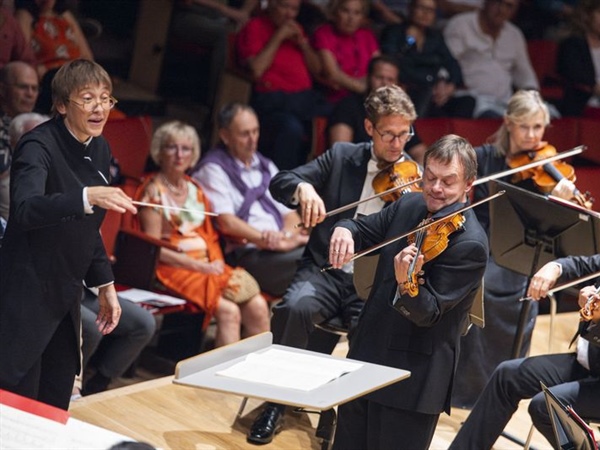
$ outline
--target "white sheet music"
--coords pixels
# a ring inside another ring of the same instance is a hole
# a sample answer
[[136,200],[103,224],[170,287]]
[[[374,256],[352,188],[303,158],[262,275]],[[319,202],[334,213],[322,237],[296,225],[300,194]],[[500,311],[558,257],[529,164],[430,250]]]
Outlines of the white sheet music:
[[132,439],[114,432],[71,418],[64,424],[17,409],[0,403],[0,448],[5,449],[55,449],[68,450],[92,449],[105,450],[118,442],[127,441],[132,441]]
[[185,300],[164,294],[160,294],[145,290],[133,288],[117,292],[118,296],[135,303],[145,303],[160,307],[163,306],[171,306],[182,305],[186,303]]
[[242,361],[215,374],[247,381],[300,390],[307,391],[317,388],[348,373],[359,369],[363,364],[344,360],[301,354],[277,349],[270,349],[261,353],[251,353]]

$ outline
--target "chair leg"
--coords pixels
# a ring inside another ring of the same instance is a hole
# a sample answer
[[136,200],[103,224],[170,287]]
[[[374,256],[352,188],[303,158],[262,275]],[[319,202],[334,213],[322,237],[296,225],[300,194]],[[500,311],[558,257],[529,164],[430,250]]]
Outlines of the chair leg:
[[244,397],[241,403],[237,413],[236,416],[236,420],[240,418],[241,418],[243,412],[247,403],[248,399],[248,397]]

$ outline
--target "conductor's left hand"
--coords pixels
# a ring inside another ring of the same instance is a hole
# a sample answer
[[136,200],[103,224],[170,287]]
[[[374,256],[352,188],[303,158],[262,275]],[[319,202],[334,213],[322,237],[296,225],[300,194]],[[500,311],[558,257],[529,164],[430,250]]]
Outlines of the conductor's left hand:
[[114,285],[105,286],[99,289],[98,297],[99,305],[99,310],[96,321],[99,331],[104,335],[111,333],[116,327],[118,325],[121,314],[121,308],[119,303]]

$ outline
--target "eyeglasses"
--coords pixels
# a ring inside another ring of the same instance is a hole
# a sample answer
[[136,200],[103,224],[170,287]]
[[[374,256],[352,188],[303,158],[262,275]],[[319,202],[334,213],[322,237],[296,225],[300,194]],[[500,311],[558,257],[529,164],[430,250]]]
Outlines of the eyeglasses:
[[82,108],[87,112],[92,112],[99,104],[103,110],[111,110],[118,102],[114,97],[110,96],[111,97],[95,98],[84,98],[80,100],[80,102],[71,99],[67,99],[67,101],[76,105]]
[[193,148],[185,146],[181,146],[175,144],[169,145],[168,145],[162,148],[163,152],[169,155],[173,155],[180,151],[184,154],[189,154],[193,152]]
[[379,135],[381,139],[381,141],[387,144],[392,143],[396,139],[398,139],[400,143],[405,143],[409,141],[414,135],[414,130],[412,126],[411,126],[409,131],[405,131],[397,135],[388,132],[382,133],[374,126],[373,127]]

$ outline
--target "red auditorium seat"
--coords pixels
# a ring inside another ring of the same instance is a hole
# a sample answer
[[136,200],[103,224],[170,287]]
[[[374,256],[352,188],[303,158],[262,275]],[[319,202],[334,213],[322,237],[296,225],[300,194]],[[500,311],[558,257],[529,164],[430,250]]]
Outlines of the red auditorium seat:
[[587,150],[580,156],[590,161],[600,164],[600,120],[588,118],[579,118],[579,143],[588,146]]
[[569,117],[564,117],[566,118],[555,119],[551,121],[544,134],[544,140],[555,147],[558,152],[563,152],[571,149],[581,144],[579,134],[579,122],[577,118]]
[[431,145],[438,139],[443,136],[451,133],[451,121],[447,118],[418,118],[414,124],[414,128],[416,133],[425,145]]
[[563,96],[563,90],[560,78],[556,71],[556,63],[558,47],[557,41],[540,39],[527,40],[527,47],[532,66],[538,79],[540,86],[540,92],[545,100],[560,100]]
[[104,128],[103,135],[107,140],[111,148],[113,155],[118,161],[121,171],[121,175],[138,181],[143,174],[150,147],[153,132],[152,119],[148,116],[133,116],[130,117],[108,120]]
[[465,138],[475,147],[476,147],[488,142],[489,138],[496,132],[502,123],[502,119],[466,119],[454,118],[451,122],[451,132]]

